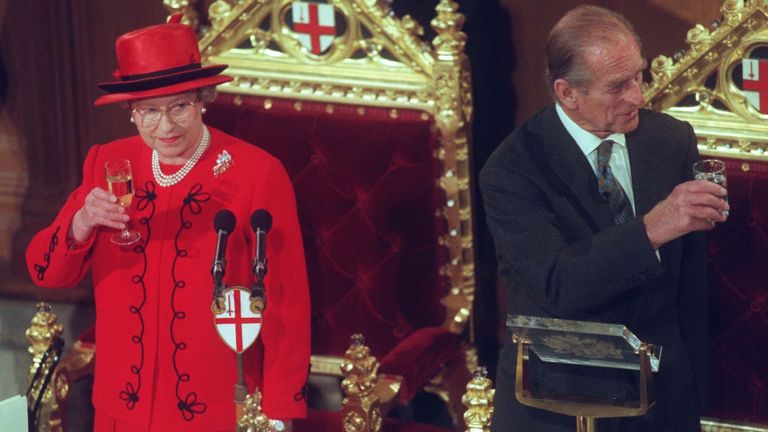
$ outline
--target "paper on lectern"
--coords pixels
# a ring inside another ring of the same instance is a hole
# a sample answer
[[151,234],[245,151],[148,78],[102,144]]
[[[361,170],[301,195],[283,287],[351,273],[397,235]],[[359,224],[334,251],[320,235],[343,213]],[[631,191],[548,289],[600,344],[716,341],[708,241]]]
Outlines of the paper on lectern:
[[19,395],[0,401],[0,425],[2,425],[2,430],[9,432],[29,432],[28,427],[27,402],[26,397]]

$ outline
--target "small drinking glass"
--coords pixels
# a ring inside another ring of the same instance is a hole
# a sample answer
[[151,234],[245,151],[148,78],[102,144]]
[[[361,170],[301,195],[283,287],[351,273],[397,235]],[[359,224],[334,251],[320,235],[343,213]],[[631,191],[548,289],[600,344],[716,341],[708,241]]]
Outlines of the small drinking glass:
[[[727,184],[726,167],[723,161],[716,159],[704,159],[693,164],[693,175],[695,180],[706,180],[718,184],[727,190]],[[726,210],[721,212],[725,217],[729,216],[729,211]],[[728,203],[728,197],[727,195],[722,198]]]
[[[109,192],[117,197],[118,204],[126,210],[130,207],[134,193],[131,168],[129,160],[121,159],[107,161],[105,165],[106,176]],[[119,233],[111,237],[111,241],[120,246],[127,246],[135,243],[139,241],[141,237],[140,233],[128,229],[128,225],[126,222],[126,228]]]

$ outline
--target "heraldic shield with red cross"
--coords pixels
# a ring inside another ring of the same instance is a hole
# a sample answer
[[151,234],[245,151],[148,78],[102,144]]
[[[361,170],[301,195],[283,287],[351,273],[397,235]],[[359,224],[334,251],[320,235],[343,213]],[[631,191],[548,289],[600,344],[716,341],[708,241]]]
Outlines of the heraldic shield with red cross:
[[262,317],[261,313],[253,313],[249,306],[250,292],[242,287],[230,287],[222,292],[225,299],[225,308],[223,313],[214,315],[214,321],[218,334],[228,347],[237,353],[242,353],[252,345],[259,335],[262,323]]
[[328,4],[309,2],[292,2],[292,10],[293,30],[297,34],[299,42],[313,54],[319,55],[327,51],[336,36],[334,7]]
[[742,88],[746,98],[758,111],[764,114],[768,114],[768,60],[762,59],[746,58],[742,60],[742,79],[743,83]]

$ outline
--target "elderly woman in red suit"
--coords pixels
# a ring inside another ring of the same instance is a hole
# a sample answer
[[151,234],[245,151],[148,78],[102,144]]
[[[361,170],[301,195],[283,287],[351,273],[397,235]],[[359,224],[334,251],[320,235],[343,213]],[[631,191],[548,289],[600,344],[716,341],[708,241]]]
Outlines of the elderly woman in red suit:
[[[84,163],[82,184],[71,194],[53,223],[35,236],[27,249],[28,270],[39,286],[55,288],[76,285],[91,269],[97,314],[96,333],[98,348],[93,397],[96,431],[232,431],[235,426],[234,386],[238,379],[236,356],[219,338],[213,320],[211,269],[218,238],[212,223],[219,210],[229,209],[239,222],[228,237],[225,285],[251,285],[255,238],[248,221],[255,210],[266,209],[274,218],[266,249],[270,269],[265,281],[268,300],[258,341],[244,353],[244,379],[249,391],[261,390],[264,413],[275,420],[275,430],[291,430],[291,419],[305,416],[304,388],[309,362],[309,299],[303,250],[292,185],[281,164],[265,151],[203,124],[204,105],[215,96],[215,86],[233,79],[220,74],[227,65],[202,66],[193,29],[177,21],[129,32],[117,39],[118,81],[99,85],[109,93],[97,99],[96,104],[126,103],[139,135],[92,147]],[[104,164],[115,159],[130,160],[134,193],[132,205],[126,209],[118,205],[118,197],[108,191]],[[112,236],[127,227],[138,233],[141,239],[125,246],[113,243]]]

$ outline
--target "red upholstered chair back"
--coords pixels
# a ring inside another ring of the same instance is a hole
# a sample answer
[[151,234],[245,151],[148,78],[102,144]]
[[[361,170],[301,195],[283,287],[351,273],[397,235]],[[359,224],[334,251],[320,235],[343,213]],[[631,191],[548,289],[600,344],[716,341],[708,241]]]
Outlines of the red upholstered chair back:
[[265,149],[282,162],[293,181],[304,242],[312,303],[313,354],[343,356],[353,333],[363,333],[373,354],[381,358],[416,329],[441,325],[447,313],[440,300],[449,293],[450,281],[438,271],[448,258],[448,252],[438,239],[447,230],[440,212],[446,195],[437,185],[442,168],[435,155],[439,147],[432,118],[419,110],[398,110],[235,95],[223,93],[210,108],[205,122]]
[[728,170],[728,187],[731,210],[728,221],[718,226],[708,234],[707,251],[710,303],[710,398],[709,415],[727,420],[746,421],[768,425],[768,264],[768,172],[768,162],[760,162],[726,159]]

